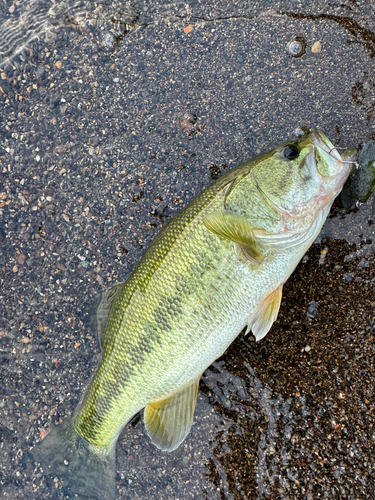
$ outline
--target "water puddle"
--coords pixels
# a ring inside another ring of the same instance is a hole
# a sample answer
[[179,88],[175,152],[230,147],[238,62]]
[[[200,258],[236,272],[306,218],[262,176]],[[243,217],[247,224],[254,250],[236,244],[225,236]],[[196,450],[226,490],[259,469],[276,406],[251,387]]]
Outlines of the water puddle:
[[15,59],[18,54],[21,61],[25,61],[27,57],[28,45],[37,38],[44,37],[47,42],[53,42],[58,36],[58,29],[70,27],[84,29],[88,26],[93,27],[97,25],[101,28],[107,24],[112,24],[111,28],[114,32],[113,26],[117,27],[118,33],[114,34],[109,31],[102,34],[104,44],[111,48],[130,31],[145,23],[145,19],[137,9],[128,3],[120,2],[102,2],[98,4],[82,0],[76,1],[64,1],[64,2],[32,0],[21,4],[12,4],[8,9],[7,18],[0,26],[0,66],[11,66],[20,62]]

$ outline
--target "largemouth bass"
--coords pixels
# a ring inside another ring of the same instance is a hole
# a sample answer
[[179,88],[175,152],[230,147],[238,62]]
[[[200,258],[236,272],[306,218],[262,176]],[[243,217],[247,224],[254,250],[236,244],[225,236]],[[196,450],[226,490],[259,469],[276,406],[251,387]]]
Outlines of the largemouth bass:
[[115,495],[114,470],[116,441],[122,429],[132,417],[144,408],[144,423],[151,441],[160,449],[169,452],[177,448],[189,433],[192,424],[200,377],[206,368],[221,355],[244,328],[252,331],[258,341],[267,334],[278,315],[283,286],[306,251],[318,235],[335,198],[342,188],[352,169],[352,161],[345,162],[329,140],[321,131],[316,130],[296,140],[282,144],[276,148],[232,169],[205,189],[167,224],[155,238],[127,281],[114,287],[105,293],[98,309],[98,323],[102,353],[101,362],[72,420],[55,427],[44,440],[32,450],[33,457],[42,464],[47,473],[61,478],[67,495],[77,498],[113,499]]

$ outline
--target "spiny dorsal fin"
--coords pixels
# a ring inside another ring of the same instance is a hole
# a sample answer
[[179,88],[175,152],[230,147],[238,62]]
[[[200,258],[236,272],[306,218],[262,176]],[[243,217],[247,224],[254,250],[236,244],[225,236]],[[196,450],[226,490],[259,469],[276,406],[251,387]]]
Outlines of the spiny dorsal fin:
[[101,348],[103,348],[103,345],[106,327],[112,306],[123,286],[123,282],[114,286],[108,290],[103,293],[102,298],[97,310],[97,316],[98,336]]
[[257,341],[261,340],[268,332],[272,326],[273,322],[276,320],[279,310],[282,297],[282,291],[283,283],[281,285],[264,298],[257,307],[249,323],[246,333],[247,333],[251,330]]
[[238,244],[246,258],[251,262],[261,264],[264,258],[259,245],[254,235],[254,229],[244,216],[225,210],[210,213],[203,221],[205,227],[213,233],[223,238]]
[[198,390],[199,382],[199,378],[188,386],[185,387],[178,392],[164,399],[150,403],[145,408],[144,415],[144,419],[146,430],[153,444],[162,450],[170,452],[176,449],[183,441],[189,432],[192,425]]

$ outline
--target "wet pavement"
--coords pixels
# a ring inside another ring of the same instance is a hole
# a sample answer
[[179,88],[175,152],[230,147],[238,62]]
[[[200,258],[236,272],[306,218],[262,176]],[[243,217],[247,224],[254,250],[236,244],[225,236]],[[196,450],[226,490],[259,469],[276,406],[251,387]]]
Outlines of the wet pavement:
[[[53,498],[40,471],[28,468],[25,454],[48,430],[50,425],[71,416],[100,358],[93,317],[101,292],[117,282],[125,280],[159,229],[206,185],[229,168],[292,137],[300,129],[320,127],[337,146],[359,146],[374,138],[375,116],[375,7],[372,2],[348,0],[338,3],[303,1],[221,2],[193,0],[187,3],[141,1],[130,9],[123,3],[66,2],[66,11],[51,15],[50,3],[1,4],[3,23],[0,70],[0,243],[0,449],[0,497],[5,500]],[[321,234],[286,285],[279,318],[266,338],[257,343],[241,334],[221,359],[206,371],[202,379],[193,428],[183,445],[171,454],[163,454],[151,445],[138,417],[121,434],[117,448],[117,484],[119,500],[132,499],[367,499],[374,497],[374,423],[375,277],[372,198],[349,215],[337,200]],[[288,43],[302,38],[306,53],[296,58],[288,50]],[[34,40],[27,30],[12,31],[14,26],[27,26],[40,12]]]

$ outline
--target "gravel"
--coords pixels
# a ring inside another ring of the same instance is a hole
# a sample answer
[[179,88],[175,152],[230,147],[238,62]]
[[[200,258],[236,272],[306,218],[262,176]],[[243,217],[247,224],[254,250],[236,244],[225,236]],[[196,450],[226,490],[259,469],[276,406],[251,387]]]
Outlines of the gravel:
[[[125,15],[117,3],[85,4],[91,13],[86,20],[71,3],[71,17],[60,17],[60,25],[30,41],[12,58],[12,64],[0,63],[0,115],[3,126],[0,138],[0,442],[0,497],[13,500],[53,498],[39,469],[33,469],[27,459],[28,449],[45,435],[50,425],[71,416],[98,363],[100,352],[95,330],[95,310],[103,290],[126,279],[159,229],[213,179],[240,163],[309,128],[320,127],[339,147],[360,146],[374,138],[374,96],[375,12],[369,2],[344,0],[337,5],[319,1],[232,1],[149,2],[145,0]],[[321,235],[285,286],[280,315],[271,332],[259,344],[242,334],[202,378],[193,429],[181,448],[166,456],[149,444],[140,418],[125,427],[117,446],[117,499],[284,499],[353,498],[367,499],[373,497],[374,455],[374,288],[373,219],[371,198],[357,210],[348,214],[337,200]],[[306,54],[293,58],[287,44],[298,36],[306,40]],[[3,19],[18,19],[21,7],[3,1],[0,12]],[[312,300],[319,304],[319,314],[312,321],[305,315]]]

